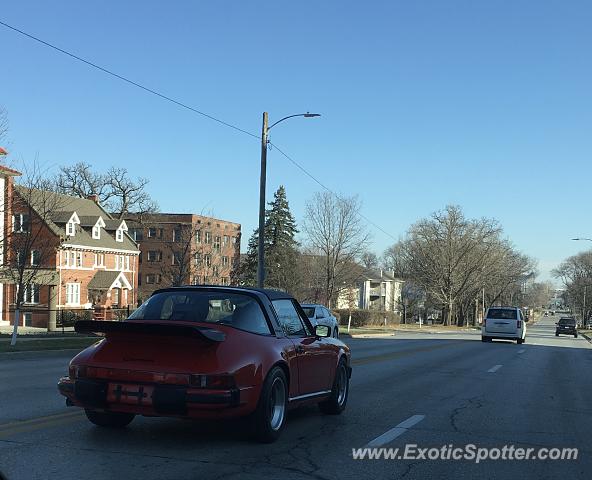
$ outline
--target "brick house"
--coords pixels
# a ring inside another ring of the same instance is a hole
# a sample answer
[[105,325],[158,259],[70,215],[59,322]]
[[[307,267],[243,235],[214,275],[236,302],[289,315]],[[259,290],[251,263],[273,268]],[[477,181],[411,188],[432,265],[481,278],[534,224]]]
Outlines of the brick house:
[[173,285],[190,284],[208,284],[231,285],[233,269],[238,265],[240,253],[241,225],[237,223],[194,214],[157,213],[143,216],[131,215],[126,216],[130,235],[138,244],[141,252],[139,268],[139,299],[144,300],[155,290]]
[[102,312],[104,318],[110,318],[108,311],[137,304],[138,265],[139,251],[136,244],[129,235],[126,221],[114,219],[98,203],[95,198],[80,198],[14,185],[13,179],[19,172],[0,167],[0,187],[3,193],[0,208],[0,324],[13,324],[18,282],[16,279],[20,267],[28,276],[24,296],[20,325],[53,328],[60,310],[94,309],[94,316]]

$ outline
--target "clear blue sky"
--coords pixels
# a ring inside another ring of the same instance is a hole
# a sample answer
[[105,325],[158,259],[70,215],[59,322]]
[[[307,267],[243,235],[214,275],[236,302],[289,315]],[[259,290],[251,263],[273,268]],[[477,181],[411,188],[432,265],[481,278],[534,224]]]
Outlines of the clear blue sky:
[[[588,1],[505,0],[357,1],[89,1],[35,1],[3,2],[0,19],[184,102],[257,134],[264,109],[270,112],[270,120],[306,110],[323,113],[321,119],[293,119],[273,129],[272,139],[328,186],[345,195],[360,194],[365,214],[397,238],[411,223],[450,203],[460,204],[468,216],[497,218],[518,248],[538,259],[543,278],[558,262],[588,245],[568,240],[574,236],[592,236],[589,217],[592,133],[592,4]],[[46,167],[85,161],[99,169],[118,164],[151,180],[150,191],[165,211],[210,211],[216,216],[242,223],[245,241],[256,225],[258,202],[259,148],[257,141],[142,92],[0,27],[0,103],[8,112],[11,124],[9,148],[14,162],[38,158]],[[269,154],[268,195],[284,183],[292,209],[300,222],[306,201],[319,187],[273,150]],[[377,254],[394,241],[372,228]]]

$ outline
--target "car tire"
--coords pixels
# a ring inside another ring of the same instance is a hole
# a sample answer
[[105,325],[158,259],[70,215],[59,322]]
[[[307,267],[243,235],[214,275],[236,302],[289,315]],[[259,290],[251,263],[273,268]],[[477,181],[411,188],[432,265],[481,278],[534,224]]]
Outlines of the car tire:
[[112,428],[123,428],[130,424],[134,418],[136,414],[119,412],[103,412],[85,409],[86,416],[90,422],[98,426]]
[[559,337],[559,333],[555,333],[555,336],[558,337]]
[[519,345],[524,343],[525,341],[525,339],[523,339],[519,338],[518,340],[517,338],[517,344]]
[[490,337],[482,336],[482,339],[481,337],[482,342],[490,342],[493,340]]
[[345,361],[342,357],[337,367],[333,384],[330,396],[327,400],[319,403],[319,408],[322,413],[334,415],[341,414],[346,407],[349,391],[349,372]]
[[578,334],[576,332],[574,335],[574,338],[578,338]]
[[339,331],[338,327],[335,327],[333,331],[333,338],[338,339],[339,337]]
[[285,425],[286,420],[288,397],[288,385],[284,371],[279,367],[274,367],[267,376],[262,388],[257,408],[253,414],[251,420],[253,433],[255,438],[262,443],[272,443],[278,439]]

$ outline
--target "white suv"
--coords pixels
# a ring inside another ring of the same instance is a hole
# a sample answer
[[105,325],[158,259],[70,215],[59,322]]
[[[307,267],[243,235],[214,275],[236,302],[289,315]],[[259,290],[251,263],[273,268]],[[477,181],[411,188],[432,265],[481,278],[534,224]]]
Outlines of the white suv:
[[526,323],[521,309],[516,307],[490,307],[482,324],[482,342],[489,342],[493,339],[515,339],[519,345],[525,342],[526,330]]

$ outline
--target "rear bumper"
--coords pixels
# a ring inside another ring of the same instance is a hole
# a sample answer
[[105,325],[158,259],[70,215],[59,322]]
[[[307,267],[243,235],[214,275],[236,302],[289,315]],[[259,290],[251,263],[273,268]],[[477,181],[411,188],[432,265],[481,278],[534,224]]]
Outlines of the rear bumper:
[[172,385],[145,385],[151,389],[150,399],[141,400],[138,396],[138,404],[133,404],[114,401],[109,401],[108,396],[109,382],[97,379],[83,379],[73,380],[68,377],[62,377],[58,383],[58,391],[67,398],[67,404],[92,409],[128,412],[137,414],[153,416],[175,416],[201,418],[213,418],[239,416],[254,410],[256,404],[253,400],[253,389],[236,389],[215,391],[211,390],[204,390]]
[[482,337],[485,337],[495,339],[520,339],[525,338],[525,331],[519,331],[510,333],[496,332],[489,332],[482,328]]

